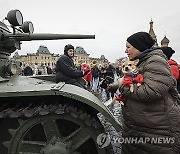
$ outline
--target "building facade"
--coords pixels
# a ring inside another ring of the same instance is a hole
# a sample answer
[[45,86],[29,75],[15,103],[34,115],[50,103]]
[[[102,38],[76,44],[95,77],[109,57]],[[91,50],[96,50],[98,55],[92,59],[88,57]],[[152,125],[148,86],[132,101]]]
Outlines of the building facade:
[[74,57],[73,59],[76,66],[81,65],[79,64],[85,63],[90,65],[94,62],[92,61],[96,61],[98,65],[99,64],[103,64],[104,60],[106,60],[105,56],[103,55],[100,56],[100,58],[95,58],[88,56],[91,54],[89,54],[85,51],[83,47],[77,46],[75,49]]
[[[19,55],[18,52],[15,53],[13,57],[13,59],[20,61],[25,68],[26,63],[27,64],[28,64],[33,68],[35,68],[35,66],[40,67],[46,66],[50,66],[53,68],[55,67],[56,63],[59,58],[60,55],[58,54],[50,53],[50,52],[46,46],[40,45],[39,48],[36,53],[28,53],[25,55]],[[76,66],[77,64],[77,66],[82,63],[85,63],[90,65],[95,61],[99,64],[103,64],[103,61],[106,59],[104,55],[100,55],[102,56],[99,58],[94,58],[90,57],[90,54],[89,54],[85,51],[83,47],[77,46],[75,49],[74,57],[73,59]]]
[[27,55],[20,55],[16,52],[13,57],[13,59],[15,59],[21,62],[24,67],[27,63],[28,64],[32,67],[36,66],[40,67],[44,66],[48,66],[48,65],[52,67],[54,67],[58,58],[59,58],[59,54],[54,54],[49,52],[48,48],[45,46],[41,45],[40,47],[39,45],[39,48],[36,53],[27,53]]

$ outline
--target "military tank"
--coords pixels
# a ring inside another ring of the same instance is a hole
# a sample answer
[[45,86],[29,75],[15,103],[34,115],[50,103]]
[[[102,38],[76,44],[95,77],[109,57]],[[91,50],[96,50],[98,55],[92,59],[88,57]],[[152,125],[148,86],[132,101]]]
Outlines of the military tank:
[[86,90],[79,87],[61,82],[57,84],[55,82],[55,78],[53,75],[23,76],[20,75],[21,69],[21,63],[10,59],[10,55],[17,50],[20,50],[22,41],[43,40],[72,39],[94,39],[95,35],[55,34],[33,34],[34,28],[32,22],[29,21],[23,22],[22,13],[18,10],[10,10],[4,20],[8,20],[10,26],[0,21],[0,154],[93,154],[101,154],[112,153],[111,146],[104,148],[99,147],[96,140],[98,135],[105,132],[103,127],[97,116],[99,112],[103,114],[114,127],[117,131],[121,131],[121,126],[108,109],[102,104],[98,98]]

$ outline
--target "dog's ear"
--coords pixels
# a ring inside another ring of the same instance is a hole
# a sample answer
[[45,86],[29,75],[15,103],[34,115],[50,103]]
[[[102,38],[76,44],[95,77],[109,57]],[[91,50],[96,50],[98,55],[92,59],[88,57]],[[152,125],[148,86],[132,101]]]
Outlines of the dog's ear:
[[137,60],[134,60],[134,64],[137,65],[139,63],[139,59],[135,59]]
[[122,61],[121,66],[123,69],[124,62],[123,63]]

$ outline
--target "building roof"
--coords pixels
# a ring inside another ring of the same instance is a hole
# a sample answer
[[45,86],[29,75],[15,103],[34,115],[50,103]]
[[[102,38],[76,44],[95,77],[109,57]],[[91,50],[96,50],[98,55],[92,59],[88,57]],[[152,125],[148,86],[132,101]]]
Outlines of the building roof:
[[37,49],[37,53],[50,54],[50,53],[47,47],[43,45],[40,45],[38,51]]
[[84,49],[83,47],[79,46],[77,46],[75,50],[75,53],[87,54],[87,53]]

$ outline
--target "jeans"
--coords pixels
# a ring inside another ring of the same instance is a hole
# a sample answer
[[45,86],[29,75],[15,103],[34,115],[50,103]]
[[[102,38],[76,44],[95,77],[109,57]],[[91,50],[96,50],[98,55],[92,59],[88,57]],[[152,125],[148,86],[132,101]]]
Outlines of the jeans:
[[92,89],[94,92],[97,92],[97,90],[99,82],[99,77],[95,78],[93,76],[93,80]]

